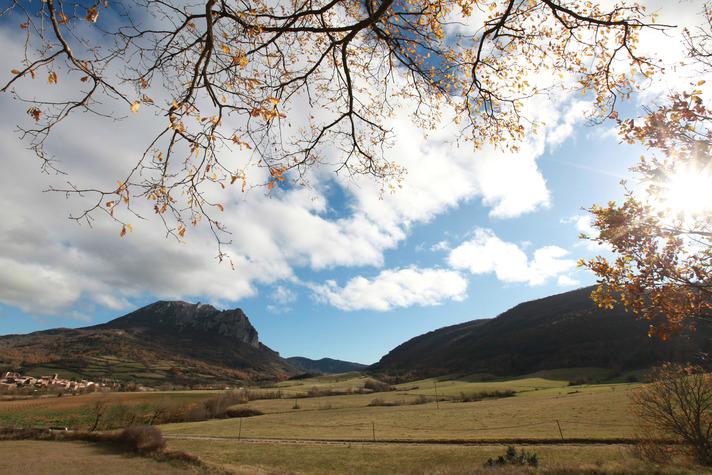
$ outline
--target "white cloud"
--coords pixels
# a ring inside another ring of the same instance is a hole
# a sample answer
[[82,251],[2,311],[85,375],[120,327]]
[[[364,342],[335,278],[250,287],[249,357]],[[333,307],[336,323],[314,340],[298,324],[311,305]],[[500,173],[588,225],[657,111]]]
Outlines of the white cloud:
[[[236,264],[236,271],[215,262],[215,242],[206,226],[189,229],[185,245],[164,237],[164,228],[149,207],[138,208],[145,220],[132,218],[135,232],[120,240],[116,224],[100,216],[92,229],[68,221],[67,214],[85,209],[87,199],[59,199],[62,195],[41,193],[48,185],[65,186],[66,177],[40,174],[36,158],[20,143],[14,130],[16,121],[27,120],[23,104],[12,102],[7,95],[0,95],[0,155],[8,172],[0,175],[0,200],[8,204],[0,209],[0,276],[0,303],[17,306],[29,313],[63,313],[81,298],[117,310],[131,307],[131,299],[148,294],[160,298],[184,298],[199,297],[218,305],[256,295],[258,284],[274,285],[293,277],[295,268],[328,269],[336,267],[383,266],[385,251],[398,247],[408,236],[413,224],[425,223],[467,201],[479,199],[490,208],[490,217],[511,218],[549,206],[549,190],[535,160],[545,152],[547,131],[523,144],[517,154],[486,147],[475,152],[469,142],[457,142],[460,131],[450,116],[429,136],[413,125],[408,105],[399,108],[389,124],[395,131],[395,141],[387,156],[408,169],[402,189],[393,194],[383,194],[370,177],[335,177],[322,170],[314,175],[311,188],[292,188],[267,197],[259,191],[244,194],[237,188],[221,192],[220,201],[225,204],[225,213],[219,217],[231,233],[226,251]],[[161,118],[143,111],[119,123],[87,115],[76,115],[58,126],[48,144],[74,183],[111,187],[135,162]],[[21,55],[21,41],[7,30],[0,30],[0,70],[9,71]],[[529,106],[533,112],[556,124],[561,116],[558,105],[542,97]],[[338,187],[347,200],[337,217],[331,212],[326,187]],[[30,98],[38,88],[47,89],[39,82],[24,81],[19,86]],[[227,164],[244,162],[247,158],[238,152],[224,155]],[[52,295],[41,293],[43,288],[51,289]],[[455,280],[459,273],[444,274]],[[57,89],[70,83],[61,81]]]
[[281,285],[277,285],[273,290],[270,296],[271,301],[276,303],[283,307],[295,302],[297,299],[297,294],[293,290]]
[[580,283],[579,281],[569,276],[565,275],[560,275],[557,280],[557,285],[563,287],[567,287],[579,285]]
[[446,240],[441,240],[430,247],[431,252],[446,251],[450,250],[450,245],[448,241]]
[[324,284],[311,286],[317,300],[331,305],[344,311],[365,310],[386,311],[396,308],[415,306],[431,306],[440,304],[448,300],[461,301],[466,298],[468,281],[458,272],[444,269],[421,269],[413,267],[408,268],[383,271],[371,279],[360,276],[350,279],[344,287],[339,287],[335,281],[328,281]]
[[474,274],[494,273],[499,280],[510,283],[526,283],[530,285],[539,285],[551,278],[567,272],[574,268],[576,264],[574,260],[564,258],[569,254],[566,250],[557,246],[547,246],[536,249],[531,259],[527,255],[519,246],[513,243],[504,241],[497,237],[492,230],[479,228],[475,230],[473,238],[463,243],[451,251],[448,257],[448,262],[451,267],[457,269],[467,270]]

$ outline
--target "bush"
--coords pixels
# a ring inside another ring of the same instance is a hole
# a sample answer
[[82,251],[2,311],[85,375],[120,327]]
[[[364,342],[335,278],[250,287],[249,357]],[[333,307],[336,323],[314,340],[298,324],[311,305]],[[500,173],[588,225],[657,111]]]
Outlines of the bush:
[[141,454],[148,454],[162,452],[166,446],[166,442],[160,430],[153,426],[133,426],[125,429],[118,435],[117,441],[131,450]]
[[480,401],[486,399],[496,399],[515,396],[516,392],[513,390],[506,389],[508,390],[485,391],[481,391],[473,393],[467,393],[461,392],[459,397],[452,400],[455,402],[471,402]]
[[367,405],[373,407],[380,406],[387,407],[391,406],[395,406],[402,405],[395,401],[391,401],[387,402],[382,398],[375,398]]
[[383,392],[392,391],[395,389],[388,384],[374,379],[367,379],[364,384],[364,388],[369,390],[373,392]]
[[226,416],[230,418],[239,418],[259,416],[265,414],[261,411],[253,408],[245,407],[239,408],[229,408],[226,412]]
[[496,459],[489,458],[484,465],[489,467],[514,465],[521,466],[527,465],[535,467],[538,466],[538,457],[536,453],[531,453],[523,450],[519,453],[513,446],[509,446],[504,455],[500,456]]
[[641,433],[680,440],[702,465],[712,465],[712,376],[699,366],[674,364],[666,364],[652,371],[650,377],[652,382],[643,386],[633,393],[633,407]]

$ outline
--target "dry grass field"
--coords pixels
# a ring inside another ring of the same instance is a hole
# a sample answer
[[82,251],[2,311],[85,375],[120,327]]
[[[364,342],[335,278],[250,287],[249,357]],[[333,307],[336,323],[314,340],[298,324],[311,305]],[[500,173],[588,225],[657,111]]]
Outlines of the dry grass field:
[[[354,394],[307,398],[254,400],[242,405],[262,411],[266,415],[239,420],[229,419],[167,425],[162,428],[166,434],[254,438],[324,439],[360,441],[375,440],[469,440],[523,438],[557,438],[594,439],[629,438],[633,436],[634,424],[628,409],[630,392],[637,384],[623,383],[572,386],[564,379],[547,379],[544,374],[504,381],[473,382],[462,380],[445,380],[437,383],[438,396],[442,399],[480,392],[514,390],[515,396],[471,402],[434,401],[434,380],[424,380],[397,386],[399,390],[375,394]],[[326,377],[290,386],[294,390],[303,390],[311,385],[326,387]],[[374,399],[398,405],[388,406],[370,406]],[[414,404],[423,394],[430,398],[426,404]],[[357,378],[337,382],[343,386],[347,383],[358,384]]]
[[628,474],[645,475],[657,473],[662,474],[695,474],[708,473],[703,468],[682,460],[663,466],[646,463],[632,457],[630,447],[623,445],[614,446],[602,445],[522,446],[528,451],[534,452],[539,456],[540,463],[538,468],[484,468],[487,458],[501,456],[507,448],[503,445],[465,446],[419,445],[408,446],[383,444],[379,445],[351,444],[327,445],[280,443],[264,443],[225,441],[194,441],[176,440],[170,442],[169,447],[190,451],[215,466],[241,474],[302,474],[325,475],[339,474],[368,475],[404,474],[421,475],[527,474]]
[[[367,378],[357,374],[325,376],[298,381],[286,381],[271,387],[249,388],[250,393],[274,399],[255,399],[232,407],[260,410],[264,415],[162,425],[161,429],[169,440],[169,449],[191,452],[216,469],[242,474],[435,474],[452,475],[479,473],[706,473],[682,457],[661,468],[635,459],[627,442],[635,438],[635,423],[629,411],[630,395],[639,383],[625,383],[626,376],[605,383],[573,385],[569,382],[584,374],[587,380],[604,380],[603,370],[587,369],[542,372],[508,380],[493,380],[479,376],[422,380],[398,385],[391,392],[363,393]],[[94,403],[101,399],[110,404],[199,404],[217,393],[215,391],[112,393],[110,394],[0,402],[0,420],[4,426],[10,420],[24,426],[53,421],[86,421]],[[537,453],[540,461],[539,469],[484,469],[483,464],[489,458],[503,454],[507,444],[518,440],[518,446]],[[187,468],[165,465],[154,467],[149,459],[144,473],[173,473]],[[107,457],[108,466],[121,455],[94,451],[86,457]],[[484,399],[456,403],[464,395],[484,395]],[[74,443],[67,451],[88,451],[92,447]],[[0,452],[7,452],[9,442],[0,442]],[[344,395],[307,396],[341,391]],[[41,442],[61,446],[67,443]],[[141,459],[128,457],[134,464]]]
[[134,475],[138,474],[151,475],[156,474],[185,475],[203,473],[199,469],[181,464],[162,462],[147,458],[123,454],[102,446],[81,442],[36,441],[24,440],[20,441],[0,441],[0,474],[57,475],[95,474],[100,473],[110,475]]
[[90,425],[93,418],[93,409],[97,402],[102,402],[109,406],[123,405],[127,406],[164,404],[165,405],[198,403],[215,395],[217,391],[173,391],[169,392],[128,392],[94,393],[74,396],[70,395],[34,398],[18,400],[0,401],[0,427],[33,427],[64,426],[72,428],[85,428]]

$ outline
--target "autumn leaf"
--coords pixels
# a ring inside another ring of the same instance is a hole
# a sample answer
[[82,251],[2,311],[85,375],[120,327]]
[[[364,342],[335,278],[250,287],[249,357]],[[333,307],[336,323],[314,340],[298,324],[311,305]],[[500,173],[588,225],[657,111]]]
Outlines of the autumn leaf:
[[223,205],[218,203],[217,205],[216,203],[216,207],[222,212],[224,212],[224,208]]
[[35,121],[39,121],[41,117],[42,113],[41,110],[35,107],[32,107],[27,110],[27,114],[31,116]]
[[126,235],[127,231],[127,230],[126,226],[122,226],[121,232],[120,233],[120,237],[124,237]]
[[230,54],[231,50],[230,50],[229,46],[225,45],[222,46],[222,51],[226,54]]
[[21,23],[20,26],[21,29],[28,29],[28,25],[29,26],[27,22],[23,23]]
[[12,68],[11,73],[15,75],[21,74],[21,71],[17,69],[13,69]]
[[55,84],[58,82],[58,78],[56,72],[52,71],[50,71],[48,75],[48,84]]
[[88,21],[92,22],[96,22],[98,18],[98,11],[96,7],[92,7],[88,9],[87,8],[87,13],[85,17]]
[[59,16],[58,23],[61,24],[67,24],[68,22],[68,17],[62,12],[60,12],[58,16]]
[[139,109],[141,104],[140,101],[135,101],[131,104],[130,109],[132,113],[137,113]]

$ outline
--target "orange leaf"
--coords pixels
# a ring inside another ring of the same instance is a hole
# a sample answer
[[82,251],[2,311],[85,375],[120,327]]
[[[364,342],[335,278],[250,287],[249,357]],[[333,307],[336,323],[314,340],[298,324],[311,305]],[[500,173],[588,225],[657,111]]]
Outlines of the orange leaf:
[[121,232],[120,233],[120,237],[124,237],[125,236],[127,231],[126,226],[122,226]]
[[48,84],[55,84],[58,82],[58,78],[56,72],[52,71],[50,71],[48,77]]
[[91,22],[96,22],[98,18],[98,11],[96,7],[92,7],[88,9],[87,8],[86,20],[90,21]]
[[140,107],[140,101],[134,101],[131,105],[131,107],[130,108],[132,113],[137,113]]

